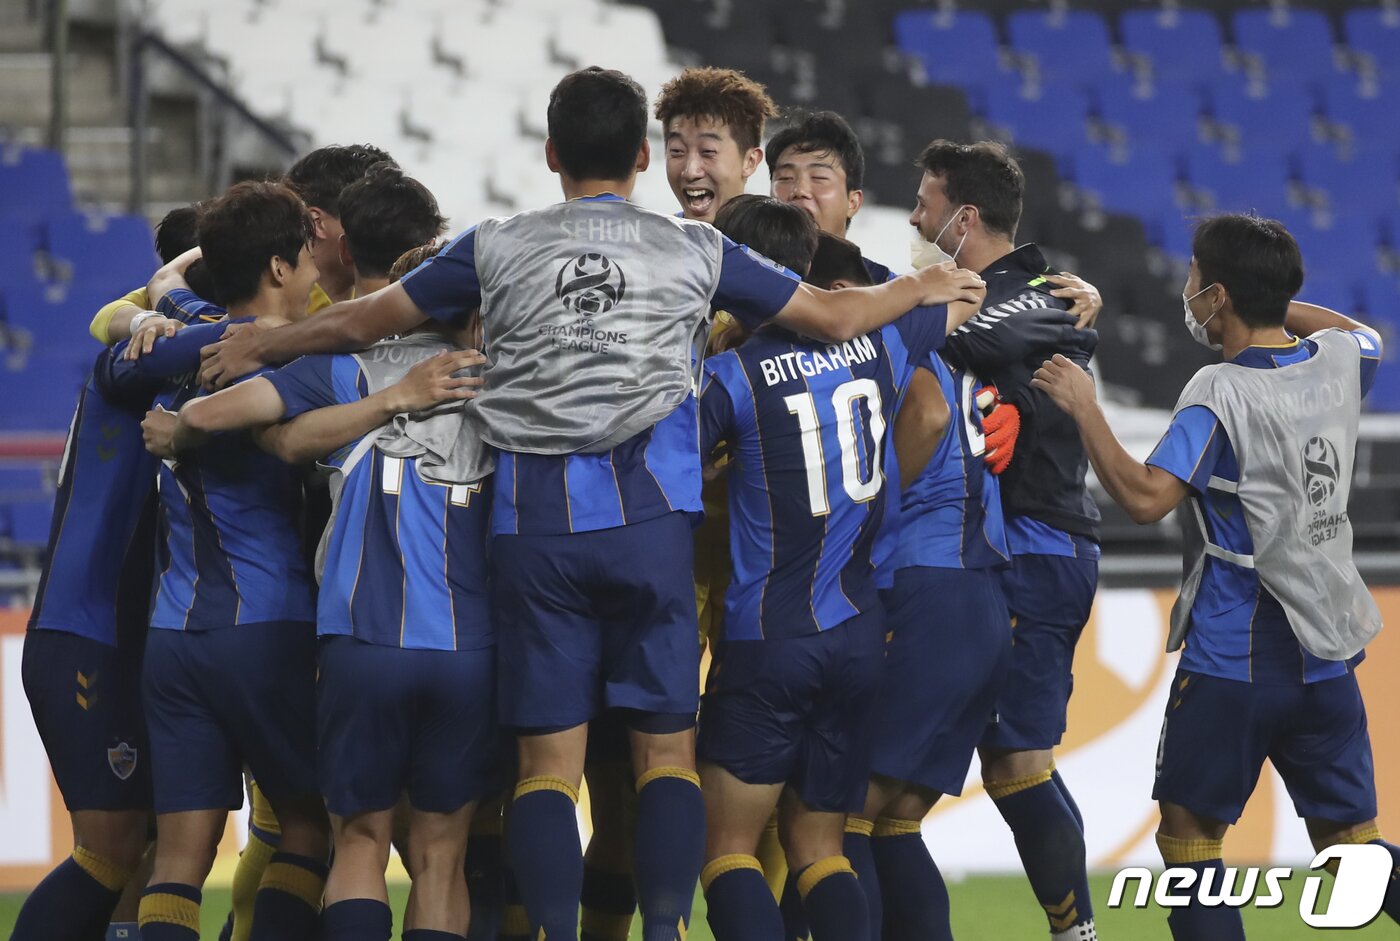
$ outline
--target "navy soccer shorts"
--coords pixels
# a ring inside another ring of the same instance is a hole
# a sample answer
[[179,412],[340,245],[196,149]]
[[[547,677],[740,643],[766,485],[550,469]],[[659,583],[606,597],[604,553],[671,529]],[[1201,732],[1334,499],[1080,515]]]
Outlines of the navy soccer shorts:
[[1067,725],[1067,707],[1073,685],[1072,665],[1075,647],[1091,613],[1098,577],[1098,560],[1052,555],[1028,554],[1014,556],[1010,568],[1003,573],[1003,586],[1012,621],[1012,652],[1008,677],[996,704],[997,721],[987,728],[980,744],[993,749],[1043,750],[1059,744]]
[[317,795],[315,768],[315,698],[316,646],[315,625],[308,622],[266,622],[199,632],[152,629],[148,635],[144,671],[144,698],[151,742],[155,809],[158,814],[240,807],[243,799],[242,771],[245,765],[274,806],[278,800]]
[[346,635],[322,638],[317,685],[318,775],[329,812],[343,817],[392,808],[405,790],[414,809],[432,813],[449,813],[502,787],[507,773],[497,734],[494,648],[454,651],[408,649],[372,645]]
[[139,651],[125,651],[76,634],[51,630],[31,630],[26,634],[22,662],[22,681],[38,731],[68,811],[149,809],[151,805],[151,759],[141,701],[141,661]]
[[[656,733],[691,728],[698,705],[700,649],[692,572],[692,535],[689,515],[677,511],[651,520],[609,529],[564,535],[496,535],[492,544],[495,589],[501,722],[510,727],[534,730],[559,730],[583,724],[608,708],[629,709],[633,725]],[[665,727],[644,722],[645,716],[666,717]]]
[[1012,651],[1010,624],[1000,573],[992,569],[958,569],[917,567],[898,570],[892,589],[883,593],[888,629],[885,665],[876,712],[871,772],[953,796],[960,794],[978,744],[993,717],[997,699],[1004,686]]
[[702,705],[696,757],[720,766],[746,784],[789,784],[810,809],[821,812],[858,812],[864,805],[870,770],[871,727],[884,660],[884,616],[878,607],[823,632],[785,639],[722,641],[717,646]]
[[1353,825],[1371,820],[1378,814],[1374,770],[1365,709],[1354,673],[1304,685],[1264,685],[1182,671],[1177,673],[1167,706],[1159,744],[1154,799],[1177,804],[1202,816],[1230,823],[1237,821],[1255,787],[1265,758],[1278,770],[1300,817]]

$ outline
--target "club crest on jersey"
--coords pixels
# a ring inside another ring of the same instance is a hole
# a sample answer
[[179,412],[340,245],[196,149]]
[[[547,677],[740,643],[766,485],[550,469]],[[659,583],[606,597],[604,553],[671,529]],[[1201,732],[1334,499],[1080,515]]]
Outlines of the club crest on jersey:
[[1304,482],[1309,500],[1314,507],[1320,507],[1334,495],[1337,486],[1340,470],[1338,453],[1334,445],[1326,437],[1316,436],[1308,440],[1303,449]]
[[600,253],[586,253],[566,262],[556,278],[556,295],[566,309],[581,317],[591,317],[606,313],[622,302],[626,289],[626,279],[620,267]]
[[107,759],[112,772],[122,781],[129,779],[136,769],[138,758],[138,750],[125,742],[121,742],[117,745],[107,749]]

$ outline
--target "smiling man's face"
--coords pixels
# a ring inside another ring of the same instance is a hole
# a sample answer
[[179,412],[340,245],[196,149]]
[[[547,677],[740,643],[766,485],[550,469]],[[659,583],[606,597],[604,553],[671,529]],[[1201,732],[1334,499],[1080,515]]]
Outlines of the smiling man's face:
[[709,117],[678,117],[671,122],[666,134],[666,171],[669,184],[687,218],[712,223],[717,212],[726,202],[744,192],[746,183],[762,158],[762,150],[756,147],[745,154],[726,124]]

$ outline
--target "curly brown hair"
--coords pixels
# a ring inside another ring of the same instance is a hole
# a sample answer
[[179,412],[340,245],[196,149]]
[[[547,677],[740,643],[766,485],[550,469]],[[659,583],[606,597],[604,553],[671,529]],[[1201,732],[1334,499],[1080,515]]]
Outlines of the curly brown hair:
[[777,116],[777,107],[762,84],[733,69],[704,67],[687,69],[663,86],[655,104],[655,117],[662,122],[663,129],[668,130],[672,121],[679,118],[711,118],[726,125],[742,151],[747,151],[760,145],[766,119]]
[[436,256],[447,244],[436,239],[408,250],[401,254],[389,269],[388,275],[391,282],[396,282],[415,269],[429,259]]

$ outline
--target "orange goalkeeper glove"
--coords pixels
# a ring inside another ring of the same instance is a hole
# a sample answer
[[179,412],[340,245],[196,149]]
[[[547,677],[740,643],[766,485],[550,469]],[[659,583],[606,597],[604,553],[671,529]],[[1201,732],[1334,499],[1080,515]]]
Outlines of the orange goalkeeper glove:
[[975,392],[974,399],[981,415],[986,448],[983,459],[991,473],[998,475],[1004,472],[1012,460],[1020,428],[1021,417],[1018,407],[1002,400],[995,386],[990,385],[982,387]]

